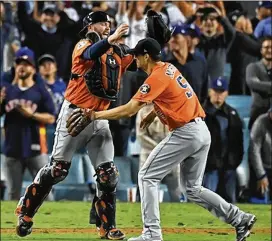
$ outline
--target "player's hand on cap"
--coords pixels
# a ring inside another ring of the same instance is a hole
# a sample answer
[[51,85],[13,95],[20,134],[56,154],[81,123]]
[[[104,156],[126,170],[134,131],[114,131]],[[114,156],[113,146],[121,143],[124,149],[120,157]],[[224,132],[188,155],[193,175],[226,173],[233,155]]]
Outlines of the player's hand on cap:
[[112,45],[117,43],[117,41],[121,39],[123,35],[127,34],[127,33],[129,29],[129,25],[127,24],[121,24],[115,31],[112,35],[109,36],[108,40],[109,44],[111,44]]
[[94,120],[94,116],[95,112],[93,110],[86,108],[85,109],[81,108],[76,108],[71,114],[67,121],[66,126],[67,130],[70,135],[74,137],[81,133],[85,128],[87,126]]
[[156,116],[156,113],[153,111],[152,111],[144,118],[143,118],[140,124],[140,128],[144,129],[150,126],[150,125],[154,120]]

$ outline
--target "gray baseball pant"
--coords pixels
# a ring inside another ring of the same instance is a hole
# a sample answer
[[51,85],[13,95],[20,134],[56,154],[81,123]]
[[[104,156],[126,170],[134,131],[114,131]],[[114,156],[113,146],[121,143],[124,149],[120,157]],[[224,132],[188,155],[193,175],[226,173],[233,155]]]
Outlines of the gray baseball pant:
[[71,114],[73,110],[70,106],[70,102],[64,99],[57,121],[57,125],[56,129],[55,134],[54,144],[51,157],[55,160],[62,161],[71,162],[73,156],[76,151],[81,148],[86,147],[87,151],[91,161],[94,168],[103,163],[113,161],[114,155],[114,150],[112,138],[108,122],[107,120],[97,120],[90,123],[78,136],[74,137],[70,136],[67,131],[66,124],[67,120]]
[[181,127],[176,129],[172,132],[163,140],[156,147],[151,153],[139,172],[138,180],[140,189],[142,217],[144,226],[143,234],[147,236],[158,237],[162,236],[160,221],[158,191],[160,181],[170,172],[180,164],[182,165],[182,172],[185,176],[184,177],[188,199],[210,211],[211,213],[225,222],[233,226],[237,226],[242,220],[244,213],[235,206],[227,202],[217,194],[203,187],[202,182],[206,164],[207,157],[211,140],[209,131],[204,121],[196,117],[195,122],[191,122]]
[[[5,173],[6,178],[7,182],[8,200],[19,200],[20,197],[23,180],[24,173],[26,168],[28,168],[30,172],[33,177],[34,178],[40,169],[49,162],[48,156],[47,154],[43,154],[41,155],[40,155],[29,158],[24,159],[20,159],[12,157],[5,157],[4,163]],[[51,195],[50,200],[52,200],[52,196]]]

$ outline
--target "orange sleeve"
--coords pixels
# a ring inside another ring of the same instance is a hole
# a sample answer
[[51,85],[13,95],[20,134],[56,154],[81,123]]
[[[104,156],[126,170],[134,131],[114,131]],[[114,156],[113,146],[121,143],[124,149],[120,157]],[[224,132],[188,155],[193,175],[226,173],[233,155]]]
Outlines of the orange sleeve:
[[74,54],[75,58],[77,56],[81,56],[85,50],[85,49],[91,45],[91,42],[89,40],[83,39],[79,41],[76,45],[74,49]]
[[158,75],[154,75],[147,78],[143,85],[142,85],[134,96],[133,99],[143,102],[149,103],[156,99],[167,87],[169,84],[169,80],[168,82],[166,78],[163,82]]

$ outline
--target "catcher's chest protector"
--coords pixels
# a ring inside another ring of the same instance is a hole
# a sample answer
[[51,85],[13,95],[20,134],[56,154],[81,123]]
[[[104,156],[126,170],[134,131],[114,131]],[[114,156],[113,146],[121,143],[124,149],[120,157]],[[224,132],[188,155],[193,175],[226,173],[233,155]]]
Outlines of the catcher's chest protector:
[[114,52],[110,53],[108,52],[100,57],[99,59],[95,60],[94,64],[91,70],[87,71],[87,72],[84,76],[88,90],[94,95],[101,98],[106,99],[113,101],[117,100],[120,85],[121,71],[121,57]]

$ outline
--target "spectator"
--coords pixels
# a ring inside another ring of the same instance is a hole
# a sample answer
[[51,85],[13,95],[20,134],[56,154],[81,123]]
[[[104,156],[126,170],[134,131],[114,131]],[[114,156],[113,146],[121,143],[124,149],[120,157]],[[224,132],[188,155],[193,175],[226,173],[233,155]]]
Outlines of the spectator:
[[36,21],[29,16],[26,11],[26,6],[25,2],[18,2],[18,14],[19,22],[26,37],[24,44],[34,50],[37,59],[42,55],[47,53],[53,55],[56,59],[58,67],[58,75],[64,79],[69,79],[70,71],[71,60],[72,50],[72,44],[78,32],[78,27],[73,21],[69,19],[66,13],[62,11],[59,11],[49,5],[45,5],[45,6],[40,17],[40,23]]
[[177,25],[169,42],[169,48],[171,52],[166,61],[171,63],[180,71],[190,84],[194,90],[200,101],[204,101],[206,97],[207,93],[207,85],[208,81],[207,70],[207,65],[203,57],[196,53],[192,53],[188,50],[194,51],[192,46],[193,46],[192,42],[196,36],[195,31],[192,31],[191,27],[187,25]]
[[251,20],[252,26],[254,31],[260,21],[267,18],[267,17],[271,16],[272,11],[271,2],[272,1],[259,1],[259,4],[257,9],[256,10],[256,16],[252,19]]
[[260,51],[261,45],[258,40],[254,37],[251,23],[247,16],[246,12],[237,10],[230,13],[229,16],[230,21],[234,26],[236,30],[235,38],[232,46],[229,52],[228,58],[231,65],[231,73],[229,89],[229,94],[234,95],[238,95],[245,94],[249,95],[250,93],[246,83],[246,68],[249,64],[258,60],[258,56],[260,55]]
[[256,38],[262,38],[268,36],[272,36],[272,16],[270,17],[269,17],[265,19],[260,21],[257,26],[255,30],[254,29],[254,34]]
[[142,2],[138,2],[134,1],[130,2],[128,6],[128,10],[126,12],[126,2],[121,2],[120,0],[118,7],[118,12],[116,16],[117,25],[124,23],[128,24],[130,27],[129,34],[125,40],[125,44],[132,48],[134,48],[138,41],[146,37],[145,20],[145,16],[144,11],[147,4],[148,3]]
[[272,165],[271,161],[272,145],[272,105],[268,112],[259,116],[253,125],[250,135],[249,156],[249,160],[252,168],[251,177],[250,184],[251,182],[250,189],[255,197],[263,197],[270,188],[270,200],[272,200]]
[[57,115],[58,114],[60,110],[60,108],[64,99],[64,94],[66,87],[65,83],[63,82],[62,78],[58,77],[57,74],[57,65],[56,60],[53,55],[48,54],[44,54],[38,59],[39,71],[40,74],[45,81],[46,85],[49,89],[50,91],[48,92],[52,93],[52,95],[56,110]]
[[260,21],[256,27],[254,31],[254,34],[256,38],[262,38],[268,36],[272,36],[272,2],[267,2],[266,4],[266,8],[269,8],[268,13],[269,11],[269,16]]
[[[204,179],[204,186],[212,191],[216,192],[219,187],[219,183],[224,184],[226,199],[232,203],[236,203],[236,169],[241,163],[243,156],[243,134],[242,130],[243,124],[236,110],[227,104],[225,100],[228,95],[228,84],[226,79],[220,77],[212,81],[209,91],[209,97],[203,105],[206,113],[206,117],[205,121],[211,133],[211,145],[208,156],[205,176]],[[221,176],[223,180],[219,180]]]
[[[226,62],[226,57],[235,37],[235,30],[232,26],[227,18],[222,16],[221,11],[212,5],[206,5],[198,9],[196,14],[201,17],[201,25],[202,35],[198,47],[205,56],[207,60],[208,68],[208,74],[212,80],[220,76],[224,76],[224,69]],[[223,27],[225,33],[220,33],[219,29],[220,23]]]
[[272,37],[265,37],[262,42],[261,55],[262,53],[262,58],[259,62],[252,63],[247,67],[246,72],[246,80],[249,88],[250,88],[253,99],[252,104],[250,118],[249,129],[260,114],[266,113],[269,108],[272,101]]
[[48,162],[45,132],[45,124],[50,124],[54,123],[55,119],[54,115],[55,111],[53,102],[48,92],[43,85],[34,82],[33,76],[35,72],[34,55],[33,51],[23,49],[23,51],[19,50],[16,54],[15,78],[12,84],[5,82],[0,91],[5,93],[4,98],[1,102],[1,115],[5,113],[5,134],[4,153],[6,157],[5,162],[8,196],[12,200],[18,200],[20,196],[24,171],[27,166],[33,177],[37,174],[38,170]]
[[10,68],[11,62],[11,58],[13,62],[14,53],[20,48],[20,42],[18,29],[17,29],[15,24],[14,23],[12,15],[12,8],[11,3],[6,3],[0,2],[0,54],[1,52],[0,59],[0,72],[6,71]]
[[[1,74],[1,82],[4,83],[13,83],[13,82],[16,78],[16,70],[15,72],[16,63],[12,63],[14,64],[9,71],[3,72]],[[34,73],[33,78],[35,82],[42,84],[44,83],[44,81],[40,75],[39,73]],[[26,47],[21,47],[16,53],[16,55],[24,55],[24,53],[29,53],[27,52],[32,51],[30,49]]]
[[[163,124],[157,116],[152,123],[148,127],[144,128],[145,129],[140,128],[140,124],[143,118],[149,114],[154,107],[151,103],[143,108],[137,113],[136,122],[136,131],[137,137],[140,143],[141,148],[140,153],[140,158],[139,167],[141,168],[147,159],[152,150],[169,134],[168,127]],[[170,196],[170,200],[173,202],[180,202],[181,193],[179,181],[180,177],[179,171],[178,167],[169,174],[164,178],[163,182],[167,185]]]

